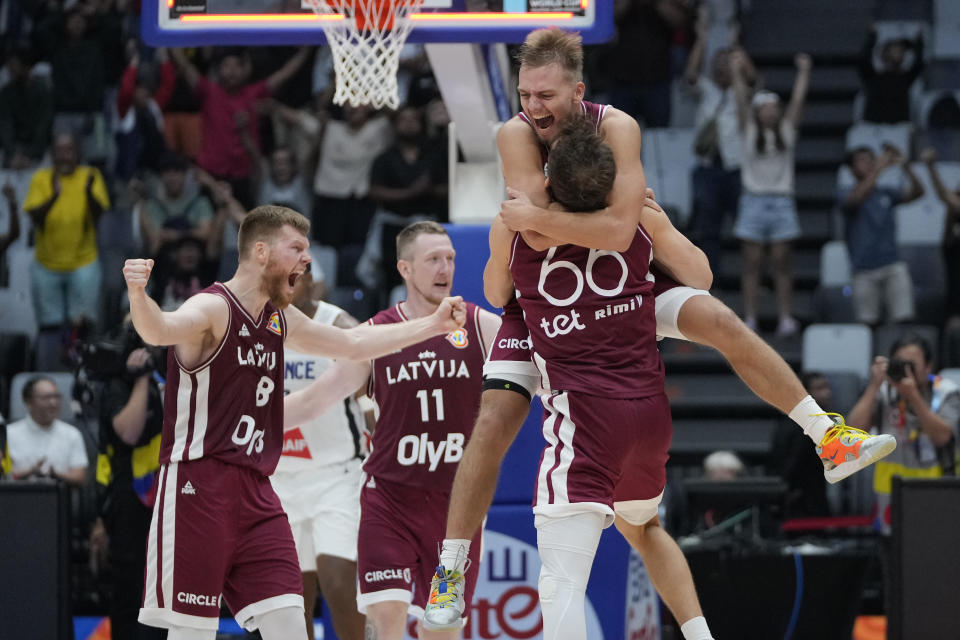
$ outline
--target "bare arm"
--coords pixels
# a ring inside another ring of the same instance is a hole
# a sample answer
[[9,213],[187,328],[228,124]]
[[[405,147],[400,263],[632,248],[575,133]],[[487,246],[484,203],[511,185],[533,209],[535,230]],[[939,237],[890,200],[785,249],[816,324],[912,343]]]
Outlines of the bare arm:
[[79,467],[77,468],[72,468],[62,472],[58,472],[51,470],[51,476],[70,485],[77,486],[82,486],[86,483],[87,467]]
[[847,420],[849,424],[867,430],[875,425],[875,412],[877,393],[886,376],[888,359],[882,356],[877,356],[871,367],[871,378],[869,384],[856,404],[848,413]]
[[483,275],[484,295],[488,302],[495,307],[501,307],[506,304],[513,295],[514,285],[509,268],[510,257],[514,240],[516,234],[508,229],[498,215],[492,222],[489,235],[490,255],[484,269]]
[[445,298],[433,315],[404,322],[379,325],[361,325],[348,330],[316,323],[294,307],[287,307],[286,314],[288,334],[286,340],[287,347],[302,353],[357,360],[370,360],[422,341],[433,336],[451,332],[462,326],[465,320],[465,306],[461,297]]
[[304,46],[299,49],[296,54],[289,59],[282,67],[266,78],[266,83],[269,93],[274,93],[293,76],[306,60],[311,50],[309,47]]
[[366,384],[371,372],[371,361],[338,360],[312,383],[305,388],[284,397],[284,430],[291,429],[317,417],[345,398],[349,397]]
[[[639,126],[633,118],[611,107],[601,123],[601,128],[606,142],[613,152],[617,168],[617,174],[609,199],[609,205],[603,210],[586,214],[547,210],[520,200],[508,200],[501,205],[501,215],[509,228],[521,232],[531,230],[548,237],[557,242],[604,250],[625,251],[632,242],[641,213],[646,183],[640,156],[641,138]],[[544,248],[530,244],[534,248],[540,250]],[[545,195],[545,185],[540,189]]]
[[799,127],[801,121],[803,108],[808,90],[812,60],[808,54],[802,53],[798,53],[795,57],[795,64],[797,71],[790,101],[785,112],[785,116],[792,124],[795,130]]
[[187,83],[191,88],[195,88],[201,76],[199,71],[187,57],[182,49],[173,48],[169,50],[175,64],[182,74]]
[[750,111],[751,109],[749,91],[743,69],[743,56],[739,51],[731,54],[730,62],[732,69],[732,80],[737,109],[738,124],[741,132],[745,130],[750,117]]
[[485,351],[489,354],[496,336],[501,324],[501,317],[486,310],[481,309],[478,317],[480,330],[484,339]]
[[650,235],[653,243],[655,260],[673,279],[682,284],[697,289],[708,290],[712,284],[713,275],[705,254],[684,235],[675,228],[665,212],[649,207],[644,207],[641,219],[642,226]]
[[908,203],[916,200],[922,197],[925,192],[924,186],[913,171],[908,161],[904,160],[901,164],[902,170],[908,179],[909,183],[905,189],[902,198],[902,203]]
[[[140,375],[134,383],[127,402],[113,417],[112,423],[114,431],[123,442],[131,446],[135,445],[140,438],[147,423],[147,406],[150,390],[150,374]],[[147,349],[135,349],[127,359],[127,368],[136,370],[143,366],[149,356]]]
[[923,150],[921,154],[921,159],[926,165],[930,175],[936,194],[948,209],[948,215],[960,213],[960,194],[947,188],[943,182],[936,165],[937,156],[935,149],[929,148]]
[[688,56],[687,62],[684,71],[684,79],[691,86],[696,85],[702,72],[703,62],[709,27],[708,22],[708,9],[705,3],[701,3],[699,9],[695,28],[696,36],[694,43]]
[[139,335],[148,344],[165,346],[174,345],[191,345],[198,346],[204,342],[218,341],[226,329],[228,310],[224,299],[211,294],[199,294],[189,299],[176,311],[163,312],[154,300],[147,295],[145,289],[154,261],[150,259],[127,259],[123,271],[127,284],[132,321]]
[[891,166],[896,163],[896,156],[889,148],[885,149],[877,163],[875,169],[861,180],[855,186],[845,198],[841,204],[842,208],[848,212],[852,211],[861,206],[875,187],[879,176]]

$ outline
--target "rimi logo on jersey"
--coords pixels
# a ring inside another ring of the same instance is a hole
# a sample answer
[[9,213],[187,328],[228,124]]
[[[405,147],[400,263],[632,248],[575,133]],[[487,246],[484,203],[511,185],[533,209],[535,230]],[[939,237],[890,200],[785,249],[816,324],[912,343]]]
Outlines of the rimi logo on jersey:
[[312,455],[309,449],[308,445],[300,428],[298,427],[284,433],[282,455],[290,457],[299,457],[308,459],[312,459]]
[[278,312],[273,312],[268,321],[267,325],[267,329],[274,333],[278,335],[282,335],[282,331],[280,323],[279,316]]
[[455,348],[464,349],[468,347],[469,343],[467,332],[464,328],[460,328],[446,336],[446,338]]

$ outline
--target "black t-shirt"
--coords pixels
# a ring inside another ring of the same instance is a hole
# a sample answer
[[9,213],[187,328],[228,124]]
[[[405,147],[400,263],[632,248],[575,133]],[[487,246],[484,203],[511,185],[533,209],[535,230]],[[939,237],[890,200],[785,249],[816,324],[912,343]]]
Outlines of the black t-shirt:
[[103,390],[100,411],[100,436],[101,448],[108,456],[111,468],[110,490],[114,493],[133,490],[143,498],[152,481],[152,474],[144,475],[141,468],[139,477],[135,478],[133,463],[134,450],[140,448],[149,446],[153,440],[161,434],[163,413],[162,396],[157,380],[152,373],[148,391],[146,424],[140,437],[134,446],[124,443],[117,434],[112,425],[113,417],[119,413],[127,403],[133,391],[135,379],[117,378],[107,383]]
[[[433,185],[446,183],[446,166],[445,157],[433,149],[422,149],[415,162],[409,163],[398,146],[393,145],[375,159],[371,174],[371,184],[392,188],[407,188],[425,173],[429,173]],[[410,199],[382,205],[386,209],[401,216],[424,215],[439,219],[443,214],[444,200],[428,192]]]

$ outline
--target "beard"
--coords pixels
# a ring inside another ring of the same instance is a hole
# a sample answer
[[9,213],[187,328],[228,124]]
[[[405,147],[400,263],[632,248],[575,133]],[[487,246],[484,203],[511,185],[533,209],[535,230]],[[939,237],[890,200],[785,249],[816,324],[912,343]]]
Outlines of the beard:
[[293,299],[293,290],[288,291],[290,273],[285,271],[278,267],[274,261],[268,260],[261,284],[261,290],[266,293],[271,303],[279,309],[283,309],[290,305]]

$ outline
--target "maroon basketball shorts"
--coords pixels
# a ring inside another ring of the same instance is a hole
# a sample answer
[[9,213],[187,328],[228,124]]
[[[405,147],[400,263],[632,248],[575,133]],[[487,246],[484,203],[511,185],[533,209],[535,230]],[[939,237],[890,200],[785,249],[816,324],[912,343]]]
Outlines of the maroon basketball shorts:
[[[410,614],[422,619],[438,559],[437,541],[444,539],[450,493],[426,490],[370,477],[362,489],[358,552],[358,610],[364,614],[370,605],[388,601],[408,602]],[[477,533],[471,543],[466,583],[466,604],[469,609],[477,579],[481,551],[481,534]]]
[[598,511],[608,516],[607,525],[612,524],[615,512],[632,524],[643,524],[656,515],[666,481],[665,467],[672,434],[671,416],[667,396],[662,393],[644,398],[620,399],[595,396],[569,391],[541,395],[545,411],[542,428],[546,443],[539,466],[533,513],[556,518],[585,511]]
[[250,469],[212,459],[163,464],[158,479],[158,490],[148,541],[143,605],[139,617],[140,622],[151,626],[214,629],[218,628],[221,594],[239,624],[249,629],[255,628],[255,616],[280,608],[303,605],[301,574],[290,526],[268,478]]

